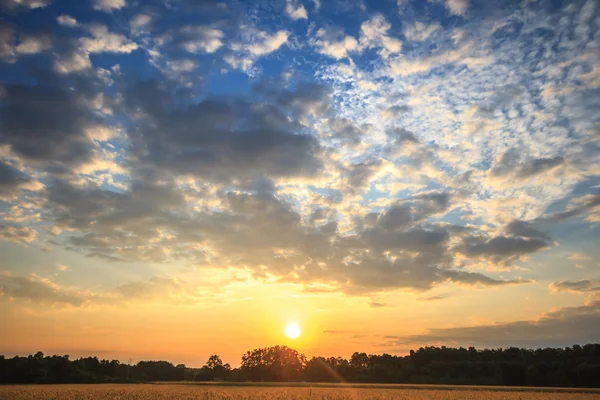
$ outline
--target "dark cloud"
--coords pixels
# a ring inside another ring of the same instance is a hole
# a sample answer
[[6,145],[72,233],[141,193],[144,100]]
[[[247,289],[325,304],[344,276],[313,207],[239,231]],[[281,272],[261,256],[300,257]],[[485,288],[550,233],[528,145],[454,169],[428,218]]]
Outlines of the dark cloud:
[[359,127],[352,121],[346,118],[339,118],[335,119],[329,119],[329,127],[332,133],[331,135],[333,139],[341,141],[343,143],[353,146],[360,144],[363,136],[369,127],[365,126]]
[[575,307],[566,307],[546,313],[536,320],[491,324],[452,328],[440,328],[430,329],[424,334],[403,337],[392,342],[396,344],[421,343],[433,344],[437,343],[450,344],[458,344],[462,346],[495,347],[506,347],[510,346],[529,347],[551,346],[562,347],[578,343],[588,343],[597,341],[597,333],[600,329],[600,301],[594,301],[587,305]]
[[416,222],[421,221],[433,215],[447,211],[449,209],[451,196],[449,193],[441,192],[429,192],[415,195],[407,199],[399,201],[393,205],[379,216],[378,221],[378,225],[386,230],[392,230],[409,226]]
[[556,292],[566,291],[579,292],[593,292],[600,291],[600,282],[588,280],[570,281],[567,280],[563,281],[554,282],[549,285],[550,289]]
[[473,258],[482,258],[487,259],[497,264],[507,264],[518,259],[522,256],[550,247],[551,243],[546,240],[535,238],[500,236],[489,239],[477,237],[469,237],[464,242],[457,250],[468,257]]
[[427,290],[436,285],[448,281],[471,286],[491,286],[525,283],[521,281],[493,279],[482,274],[452,269],[453,253],[449,238],[463,236],[469,232],[447,224],[419,224],[422,219],[449,208],[449,195],[435,192],[418,194],[404,201],[411,206],[412,224],[385,228],[377,222],[390,212],[386,209],[375,220],[375,224],[354,235],[340,236],[336,222],[321,214],[318,227],[309,221],[305,222],[293,206],[270,191],[242,192],[225,192],[218,195],[219,210],[190,211],[179,189],[169,181],[151,180],[141,180],[134,180],[125,192],[114,192],[93,187],[72,186],[60,181],[52,183],[47,188],[48,205],[44,217],[56,222],[57,226],[75,233],[67,238],[69,245],[89,256],[101,257],[108,260],[165,262],[177,258],[190,264],[249,268],[258,279],[269,274],[282,281],[309,285],[321,282],[348,293],[364,293],[401,288]]
[[600,207],[600,196],[592,194],[589,194],[582,197],[574,199],[571,203],[572,206],[566,211],[551,214],[538,218],[538,222],[547,222],[556,223],[571,218],[579,216]]
[[510,149],[504,153],[499,161],[493,167],[490,171],[490,174],[494,177],[504,177],[509,176],[518,179],[525,179],[554,170],[556,168],[566,164],[565,160],[562,156],[558,156],[549,158],[540,158],[521,161],[521,156],[516,149]]
[[375,176],[381,169],[383,165],[383,161],[380,159],[374,159],[363,162],[354,164],[345,169],[343,176],[345,180],[347,189],[350,191],[361,191],[368,187]]
[[16,276],[0,274],[0,297],[5,297],[21,299],[44,305],[74,306],[78,307],[83,305],[92,298],[88,293],[81,293],[71,290],[64,290],[49,280],[34,274],[26,276]]
[[545,240],[550,241],[552,240],[549,235],[541,231],[532,223],[525,221],[518,220],[514,220],[505,227],[505,232],[511,235],[518,236],[526,238],[536,238]]
[[369,304],[370,307],[375,308],[382,308],[390,306],[386,303],[379,302],[373,301],[372,300]]
[[412,143],[416,144],[420,142],[415,135],[411,132],[403,128],[394,128],[386,131],[386,135],[391,139],[393,145],[401,145],[407,143]]
[[446,298],[446,296],[438,295],[436,296],[426,296],[417,298],[417,300],[422,301],[430,301],[441,300]]
[[[10,25],[6,24],[3,20],[0,20],[0,61],[7,62],[14,62],[16,59],[16,52],[15,48],[16,44],[16,37],[14,29]],[[0,100],[2,96],[2,91],[0,91]]]
[[91,158],[93,143],[86,134],[86,130],[100,125],[103,121],[90,108],[89,102],[93,101],[89,92],[66,89],[68,88],[6,84],[1,87],[2,93],[0,97],[0,143],[8,145],[14,153],[40,165],[71,166],[79,164]]
[[549,158],[541,158],[532,160],[525,163],[517,170],[516,176],[519,178],[528,178],[551,170],[555,168],[564,164],[565,162],[564,158],[560,156]]
[[31,180],[28,176],[23,173],[15,168],[1,161],[0,162],[0,199],[7,198],[11,197],[17,193],[20,187],[26,186]]
[[136,127],[128,132],[132,143],[131,152],[142,164],[184,175],[192,175],[219,182],[243,181],[261,176],[280,177],[315,175],[322,168],[319,156],[321,149],[316,138],[308,133],[306,127],[296,120],[290,121],[286,114],[291,110],[301,117],[305,111],[302,95],[292,100],[293,95],[285,102],[290,108],[267,102],[252,102],[241,99],[230,99],[212,98],[186,106],[178,107],[171,100],[171,96],[156,83],[146,82],[137,85],[126,94],[127,105],[133,115],[137,114]]

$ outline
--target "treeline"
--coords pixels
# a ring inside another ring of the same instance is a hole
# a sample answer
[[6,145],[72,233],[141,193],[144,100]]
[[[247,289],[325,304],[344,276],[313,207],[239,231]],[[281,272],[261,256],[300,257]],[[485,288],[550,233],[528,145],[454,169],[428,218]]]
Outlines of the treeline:
[[529,349],[515,348],[478,350],[474,348],[423,347],[406,356],[376,355],[356,352],[348,359],[337,357],[315,357],[308,359],[302,354],[285,346],[278,346],[252,350],[243,355],[239,368],[232,368],[216,355],[211,356],[202,368],[189,368],[182,364],[174,365],[165,361],[142,361],[133,365],[91,357],[72,360],[67,356],[44,356],[41,352],[25,357],[0,358],[0,383],[92,383],[160,381],[195,381],[324,382],[453,384],[518,386],[600,387],[600,343],[562,348]]

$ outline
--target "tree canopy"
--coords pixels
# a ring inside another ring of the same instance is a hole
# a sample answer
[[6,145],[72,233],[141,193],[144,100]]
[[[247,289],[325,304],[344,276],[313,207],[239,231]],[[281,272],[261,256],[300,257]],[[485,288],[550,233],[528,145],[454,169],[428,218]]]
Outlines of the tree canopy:
[[189,368],[182,364],[176,366],[166,361],[141,361],[134,365],[125,364],[115,360],[99,360],[96,356],[73,360],[67,355],[46,356],[40,352],[26,357],[17,356],[9,358],[0,355],[0,383],[82,383],[198,380],[203,381],[340,382],[503,385],[510,386],[541,386],[600,387],[600,344],[588,344],[562,348],[526,349],[513,347],[504,349],[488,349],[437,347],[422,347],[406,356],[368,354],[363,352],[354,352],[349,359],[338,357],[313,357],[309,359],[297,351],[286,346],[278,346],[255,349],[247,352],[242,356],[239,368],[232,368],[217,355],[211,355],[202,368]]

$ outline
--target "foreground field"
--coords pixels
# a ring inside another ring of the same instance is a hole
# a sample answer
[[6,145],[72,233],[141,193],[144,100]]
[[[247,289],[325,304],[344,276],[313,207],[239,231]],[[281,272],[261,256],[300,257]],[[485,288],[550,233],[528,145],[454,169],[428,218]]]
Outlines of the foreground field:
[[555,392],[507,391],[495,388],[489,390],[449,388],[443,389],[417,389],[398,386],[391,386],[384,388],[360,388],[348,386],[333,387],[248,387],[226,386],[150,384],[138,385],[48,385],[26,386],[0,386],[0,400],[219,400],[223,399],[232,400],[308,400],[312,399],[327,400],[352,400],[356,399],[391,400],[514,400],[528,399],[535,400],[600,400],[600,393],[568,392],[561,391]]

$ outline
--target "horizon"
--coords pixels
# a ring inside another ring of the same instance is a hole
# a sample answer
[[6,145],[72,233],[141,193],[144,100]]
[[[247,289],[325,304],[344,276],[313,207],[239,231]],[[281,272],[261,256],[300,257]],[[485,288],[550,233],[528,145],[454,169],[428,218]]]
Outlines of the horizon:
[[0,0],[0,327],[0,353],[106,354],[117,360],[167,359],[199,366],[213,353],[235,366],[244,352],[280,343],[307,355],[344,355],[359,349],[369,354],[402,354],[425,345],[486,348],[541,348],[600,342],[600,3],[596,0],[499,0],[281,0],[233,1],[228,0]]
[[[106,357],[88,353],[74,353],[80,355],[75,355],[64,353],[47,354],[43,352],[44,357],[61,356],[69,356],[69,360],[73,361],[82,358],[95,357],[99,360],[105,360],[109,361],[116,360],[123,364],[133,366],[142,361],[165,361],[170,363],[174,366],[182,364],[187,368],[198,369],[206,365],[209,358],[214,355],[220,356],[218,353],[214,352],[205,357],[205,361],[200,364],[196,365],[189,364],[180,360],[172,360],[167,357],[163,358],[145,358],[135,359],[130,357],[125,359],[114,358]],[[305,354],[301,352],[298,353],[305,356],[309,360],[314,357],[333,358],[340,358],[350,360],[354,353],[363,353],[359,351],[356,351],[346,357],[342,355]],[[27,353],[20,353],[8,354],[0,352],[0,357],[26,357],[35,355],[39,352]],[[375,353],[364,353],[368,355],[382,356],[387,354],[398,357],[410,357],[410,351],[416,351],[420,349],[410,349],[407,353],[403,354]],[[432,347],[454,349],[470,349],[470,347],[451,347],[450,346],[423,346],[422,348]],[[240,368],[241,361],[236,364],[230,360],[222,359],[223,362],[228,364],[233,368]],[[574,346],[578,346],[582,347],[586,345],[600,345],[600,343],[588,343],[584,344],[575,344],[565,347],[570,348]],[[479,352],[491,350],[498,350],[498,348],[474,348]],[[288,347],[292,350],[296,350],[291,347],[284,345],[275,344],[267,347]],[[531,350],[532,351],[539,350],[545,348],[530,348],[524,347],[519,349]],[[499,348],[505,350],[511,347]],[[248,349],[249,352],[257,349]],[[241,360],[244,353],[238,358]],[[554,349],[565,349],[563,348],[551,348]]]

